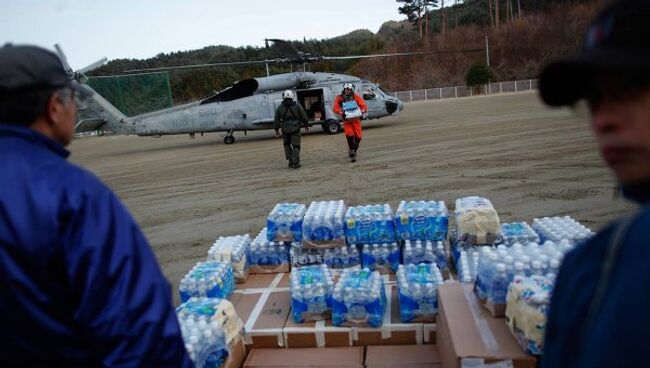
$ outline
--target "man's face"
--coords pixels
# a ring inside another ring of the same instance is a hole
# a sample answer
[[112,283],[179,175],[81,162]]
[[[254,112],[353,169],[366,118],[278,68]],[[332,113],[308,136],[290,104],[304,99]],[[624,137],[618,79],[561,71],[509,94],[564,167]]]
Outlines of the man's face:
[[352,93],[352,89],[348,88],[345,88],[344,90],[344,94],[347,96],[351,95]]
[[625,184],[632,184],[650,181],[650,88],[648,87],[628,93],[616,92],[616,83],[612,84],[608,79],[600,82],[597,88],[604,88],[598,97],[591,96],[588,100],[591,111],[591,122],[602,156],[620,181]]

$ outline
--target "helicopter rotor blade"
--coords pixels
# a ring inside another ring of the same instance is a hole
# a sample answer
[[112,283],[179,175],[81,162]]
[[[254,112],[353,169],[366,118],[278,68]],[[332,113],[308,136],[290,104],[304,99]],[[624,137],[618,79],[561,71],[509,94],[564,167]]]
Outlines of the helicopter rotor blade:
[[266,60],[257,60],[245,61],[233,62],[211,63],[189,65],[185,65],[162,67],[151,68],[131,69],[122,71],[122,73],[135,73],[152,72],[172,70],[193,69],[202,68],[223,66],[244,65],[249,65],[271,63],[282,63],[288,61],[285,59],[270,59]]
[[75,73],[69,64],[67,58],[60,45],[55,43],[54,47],[67,74],[72,78],[74,78]]
[[464,50],[452,50],[434,51],[412,52],[383,53],[381,54],[358,55],[342,56],[325,56],[315,57],[315,59],[320,60],[345,60],[352,59],[375,58],[402,56],[424,55],[439,54],[449,54],[453,53],[474,52],[484,51],[484,49],[466,49]]
[[109,60],[105,57],[101,59],[77,71],[77,73],[81,74],[85,74],[94,70],[104,65],[104,64]]
[[[270,64],[293,63],[299,64],[313,62],[335,60],[342,60],[391,57],[438,54],[445,54],[469,52],[475,52],[484,51],[484,49],[467,49],[463,50],[424,51],[420,52],[407,52],[387,53],[364,55],[334,56],[312,56],[296,51],[296,57],[286,57],[274,59],[256,60],[230,62],[208,63],[200,64],[171,66],[148,68],[131,69],[122,71],[122,73],[137,73],[156,72],[172,70],[193,69],[225,66],[248,65]],[[295,50],[292,45],[283,40],[267,39],[270,41],[283,43],[289,46]]]

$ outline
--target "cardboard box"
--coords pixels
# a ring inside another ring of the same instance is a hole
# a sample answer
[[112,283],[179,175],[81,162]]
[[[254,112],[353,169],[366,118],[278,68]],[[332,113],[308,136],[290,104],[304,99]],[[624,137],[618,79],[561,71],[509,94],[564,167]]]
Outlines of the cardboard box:
[[352,335],[350,327],[341,327],[333,326],[331,320],[313,322],[295,323],[291,315],[286,322],[283,331],[286,347],[291,348],[324,347],[341,347],[352,346]]
[[383,345],[406,345],[421,344],[424,342],[423,327],[423,323],[401,323],[398,297],[397,286],[390,282],[385,283],[387,299],[387,303],[382,328],[358,327],[351,327],[353,343],[356,346]]
[[289,282],[290,278],[289,273],[277,273],[275,274],[250,274],[245,283],[238,284],[235,293],[250,289],[284,288],[289,287]]
[[371,346],[367,347],[365,363],[366,368],[391,368],[395,367],[406,368],[440,368],[441,364],[436,345],[400,345],[398,346]]
[[437,324],[435,323],[423,323],[423,343],[426,344],[436,344],[437,336]]
[[488,311],[492,317],[498,318],[505,317],[506,304],[496,304],[492,303],[487,299],[478,299],[477,297],[477,301],[478,300],[480,305]]
[[244,322],[244,342],[248,348],[273,348],[284,347],[284,340],[282,331],[290,311],[290,292],[288,286],[279,286],[284,284],[288,285],[288,279],[287,274],[278,274],[274,275],[252,275],[245,285],[252,287],[247,289],[239,289],[235,291],[235,308],[239,316]]
[[391,296],[387,301],[386,310],[382,327],[378,328],[366,327],[341,327],[332,325],[331,320],[301,323],[295,323],[291,317],[287,319],[283,332],[286,346],[291,348],[306,347],[329,347],[352,346],[387,345],[407,345],[427,343],[435,343],[436,324],[428,324],[428,335],[424,336],[423,323],[400,323],[399,306],[396,287],[393,283],[385,281],[386,293]]
[[243,338],[239,337],[231,342],[229,355],[223,365],[223,368],[241,368],[246,358],[246,350]]
[[503,362],[511,362],[515,368],[534,368],[537,360],[524,352],[511,334],[503,318],[494,318],[480,306],[471,286],[455,282],[440,285],[438,295],[439,307],[437,339],[437,345],[443,368],[459,368],[470,363],[474,364]]
[[505,317],[506,303],[500,304],[495,304],[489,301],[487,298],[483,299],[479,298],[476,292],[476,284],[474,283],[473,289],[477,299],[480,305],[484,307],[493,317]]
[[286,273],[290,271],[290,265],[288,263],[274,266],[268,265],[269,266],[263,265],[251,265],[249,269],[250,274],[267,274]]
[[264,368],[277,367],[300,368],[304,367],[315,368],[364,368],[364,348],[360,347],[341,347],[339,348],[316,348],[294,349],[253,349],[249,354],[244,364],[244,368]]

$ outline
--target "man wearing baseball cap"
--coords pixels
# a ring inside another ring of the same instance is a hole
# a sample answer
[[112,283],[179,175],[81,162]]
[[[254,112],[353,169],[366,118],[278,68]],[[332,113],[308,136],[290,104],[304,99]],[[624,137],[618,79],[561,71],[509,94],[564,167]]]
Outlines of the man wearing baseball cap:
[[624,0],[612,3],[603,10],[588,30],[583,48],[578,56],[551,64],[542,73],[540,80],[540,93],[543,100],[551,106],[572,105],[580,100],[586,100],[590,110],[590,121],[602,156],[617,178],[626,197],[640,204],[640,210],[611,224],[591,239],[566,255],[557,279],[550,306],[542,367],[640,367],[649,365],[647,343],[650,339],[650,288],[650,210],[648,206],[650,202],[650,39],[647,32],[650,19],[650,1]]
[[112,192],[92,174],[66,161],[69,152],[64,148],[73,137],[78,102],[89,96],[86,89],[72,80],[55,54],[37,47],[7,45],[0,48],[0,269],[0,362],[7,367],[57,366],[64,367],[127,366],[174,367],[191,366],[171,301],[171,291],[142,232],[126,209]]

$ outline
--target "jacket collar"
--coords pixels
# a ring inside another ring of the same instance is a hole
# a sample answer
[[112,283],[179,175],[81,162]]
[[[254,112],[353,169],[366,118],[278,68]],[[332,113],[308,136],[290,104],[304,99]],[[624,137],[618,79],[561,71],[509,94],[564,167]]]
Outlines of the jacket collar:
[[624,197],[628,199],[638,203],[643,206],[646,206],[650,204],[650,181],[645,181],[647,182],[631,185],[621,185],[621,190]]
[[5,136],[9,136],[14,137],[45,147],[56,154],[64,158],[69,156],[70,152],[64,148],[64,146],[44,135],[28,127],[15,124],[0,124],[0,137]]

